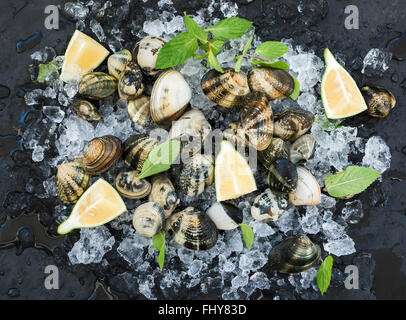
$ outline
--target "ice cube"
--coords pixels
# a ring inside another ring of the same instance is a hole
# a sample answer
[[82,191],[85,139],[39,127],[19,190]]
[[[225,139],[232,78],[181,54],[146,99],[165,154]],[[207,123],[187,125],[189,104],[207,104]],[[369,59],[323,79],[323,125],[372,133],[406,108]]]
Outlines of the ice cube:
[[362,204],[363,203],[359,200],[354,200],[354,201],[346,203],[344,208],[342,210],[342,216],[347,222],[351,224],[355,224],[357,223],[363,218],[364,214]]
[[361,72],[369,77],[382,77],[385,71],[389,70],[389,64],[392,58],[392,54],[389,50],[385,49],[373,48],[367,54],[364,58],[363,63],[363,68]]
[[91,20],[90,21],[90,28],[92,31],[97,37],[100,42],[104,42],[106,39],[106,37],[103,29],[99,22],[93,19]]
[[38,145],[34,147],[32,154],[32,160],[35,162],[40,162],[44,160],[44,148],[41,146]]
[[369,138],[366,144],[365,150],[365,154],[362,161],[362,165],[364,166],[373,168],[381,173],[385,172],[386,170],[390,168],[391,160],[391,154],[389,146],[385,142],[380,136],[374,136]]
[[199,274],[202,269],[203,265],[201,260],[196,259],[194,260],[193,260],[189,267],[188,271],[188,275],[192,277],[199,275]]
[[89,8],[87,7],[81,3],[77,2],[66,2],[64,6],[64,11],[71,19],[76,20],[85,20],[87,16],[89,13]]
[[56,106],[44,106],[42,110],[45,116],[52,121],[56,123],[61,123],[65,116],[65,113],[60,107]]
[[299,218],[299,222],[301,226],[304,233],[311,234],[315,234],[319,232],[321,227],[321,218],[317,207],[307,207],[306,209],[306,213],[303,217]]
[[338,256],[348,255],[353,253],[356,251],[354,241],[347,235],[345,235],[345,236],[339,239],[329,241],[323,245],[325,250],[330,253],[335,255]]
[[247,285],[249,280],[249,278],[248,274],[240,274],[233,278],[231,282],[232,286],[232,288],[236,289]]

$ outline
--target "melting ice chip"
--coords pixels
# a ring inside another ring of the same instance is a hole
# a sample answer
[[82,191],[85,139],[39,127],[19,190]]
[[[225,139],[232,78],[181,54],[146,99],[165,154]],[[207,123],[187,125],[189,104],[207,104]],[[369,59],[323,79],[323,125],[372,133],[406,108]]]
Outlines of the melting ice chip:
[[354,200],[356,201],[348,202],[345,205],[345,206],[342,211],[342,215],[345,220],[349,223],[351,224],[355,224],[357,223],[363,218],[364,214],[364,213],[361,200]]
[[62,122],[63,118],[64,120],[65,113],[60,107],[56,106],[45,106],[44,105],[43,110],[44,115],[52,121],[58,123]]
[[381,77],[385,71],[389,69],[389,64],[392,58],[392,53],[385,49],[374,48],[369,51],[365,57],[363,61],[363,68],[361,72],[369,77]]
[[373,168],[381,173],[385,171],[390,168],[391,160],[391,156],[390,149],[382,138],[378,136],[373,136],[367,141],[365,149],[365,155],[363,158],[362,165]]
[[348,255],[353,253],[357,250],[355,250],[354,242],[349,236],[345,235],[342,239],[332,240],[324,244],[324,249],[328,252],[337,256],[339,256]]

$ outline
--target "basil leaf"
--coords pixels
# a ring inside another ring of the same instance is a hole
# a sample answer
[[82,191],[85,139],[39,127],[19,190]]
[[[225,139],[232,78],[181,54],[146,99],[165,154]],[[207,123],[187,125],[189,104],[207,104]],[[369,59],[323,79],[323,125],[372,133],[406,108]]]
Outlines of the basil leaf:
[[242,18],[235,17],[231,17],[220,21],[213,26],[209,27],[204,31],[210,31],[214,37],[220,40],[228,40],[240,37],[249,29],[253,22]]
[[252,34],[246,43],[245,43],[242,55],[240,56],[238,56],[237,61],[234,68],[236,72],[239,72],[241,70],[241,66],[243,61],[243,58],[246,54],[250,47],[252,43],[253,37],[253,35]]
[[202,42],[206,42],[208,37],[207,33],[191,18],[184,12],[184,21],[187,31]]
[[152,239],[153,245],[156,250],[159,251],[159,255],[158,256],[157,261],[159,265],[161,270],[163,269],[165,257],[165,231],[161,230],[161,231],[154,235]]
[[268,41],[261,44],[261,45],[256,48],[256,52],[260,55],[266,58],[270,59],[274,59],[283,56],[288,51],[288,47],[285,45],[279,42],[273,41]]
[[322,263],[317,273],[317,283],[321,293],[323,296],[330,284],[333,263],[333,259],[331,255],[329,255]]
[[141,172],[137,177],[139,179],[145,178],[152,175],[165,171],[169,169],[172,163],[177,157],[180,151],[180,141],[176,140],[169,140],[155,147],[149,154],[148,158],[144,163]]
[[207,65],[212,67],[219,72],[223,73],[224,72],[222,68],[217,59],[213,53],[214,52],[210,50],[208,56]]
[[198,48],[198,43],[196,38],[192,34],[183,32],[179,34],[175,37],[166,43],[164,45],[159,51],[156,63],[156,69],[164,69],[176,66],[181,64],[191,57]]
[[241,222],[240,226],[242,233],[244,242],[245,242],[246,247],[250,250],[252,246],[254,239],[254,233],[252,229],[249,225],[242,223]]
[[297,100],[298,97],[300,93],[300,84],[298,80],[292,75],[291,75],[294,81],[295,85],[294,90],[290,96],[291,99],[296,100]]
[[[224,44],[224,41],[219,40],[215,39],[211,39],[209,40],[214,56],[218,56],[217,55],[220,51]],[[205,43],[201,45],[201,47],[202,49],[208,52],[209,50],[210,52],[209,47],[207,43]]]
[[285,62],[283,61],[269,62],[257,60],[255,60],[251,62],[252,66],[254,66],[258,65],[264,67],[268,67],[276,69],[287,70],[289,70],[289,65]]
[[345,171],[338,172],[326,178],[325,183],[325,188],[324,190],[328,192],[330,196],[342,198],[343,197],[355,195],[360,193],[369,187],[380,175],[378,171],[372,168],[365,167],[359,166],[348,166]]

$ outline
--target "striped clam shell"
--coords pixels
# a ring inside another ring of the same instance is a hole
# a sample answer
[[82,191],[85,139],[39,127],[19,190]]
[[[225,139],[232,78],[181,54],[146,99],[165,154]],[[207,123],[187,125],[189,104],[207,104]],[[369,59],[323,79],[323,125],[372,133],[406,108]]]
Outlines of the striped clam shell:
[[79,93],[84,96],[91,99],[99,100],[107,97],[113,94],[117,89],[117,79],[110,75],[106,74],[102,72],[92,72],[85,75],[80,79],[79,84]]
[[308,134],[306,134],[297,139],[292,145],[290,151],[289,157],[290,161],[296,164],[302,161],[306,161],[310,159],[312,156],[315,150],[315,139],[312,135]]
[[73,102],[73,108],[76,115],[80,118],[87,121],[97,121],[101,119],[101,116],[98,110],[93,104],[88,101],[79,99],[75,99]]
[[204,192],[205,187],[213,183],[214,175],[214,158],[212,155],[208,155],[196,154],[191,158],[189,162],[184,165],[180,174],[178,183],[180,191],[191,197],[196,196]]
[[148,238],[152,237],[165,227],[165,217],[164,212],[161,206],[154,202],[147,202],[137,207],[133,215],[133,221],[132,219],[134,229],[142,236]]
[[124,150],[123,155],[125,163],[129,166],[139,171],[141,171],[144,163],[147,159],[149,154],[153,148],[159,144],[159,142],[157,139],[145,134],[139,134],[128,137],[124,144]]
[[147,126],[150,122],[150,98],[146,96],[142,96],[138,98],[133,100],[130,100],[127,105],[127,108],[129,115],[133,122],[141,126]]
[[183,246],[189,249],[196,250],[206,250],[211,248],[217,243],[218,233],[216,226],[206,214],[192,207],[189,207],[181,211],[174,214],[167,220],[167,231],[174,241]]
[[212,101],[223,107],[230,108],[243,106],[245,101],[246,96],[250,91],[247,78],[245,74],[241,72],[236,72],[231,68],[225,68],[223,74],[213,69],[205,74],[201,81],[201,88],[205,95]]
[[165,218],[168,218],[172,213],[174,211],[180,200],[178,198],[175,188],[169,178],[164,174],[160,174],[152,177],[151,181],[152,183],[152,188],[148,200],[154,202],[158,203],[164,210],[165,214]]
[[107,135],[105,136],[95,138],[88,143],[85,147],[83,151],[83,164],[85,171],[91,174],[99,174],[104,172],[111,168],[121,156],[123,151],[121,139],[111,135]]
[[147,196],[151,191],[151,184],[145,179],[138,179],[136,178],[139,173],[138,171],[128,171],[126,172],[122,172],[118,174],[115,180],[115,187],[120,194],[124,197],[131,199],[141,199]]
[[251,214],[254,219],[261,221],[276,221],[279,217],[286,209],[288,205],[288,201],[284,198],[280,196],[274,195],[269,188],[262,193],[256,197],[251,208]]
[[125,70],[126,64],[132,60],[132,56],[130,51],[126,49],[117,52],[109,57],[107,62],[109,74],[113,76],[118,80],[120,78],[120,74]]
[[291,192],[295,190],[297,185],[298,177],[297,169],[295,165],[287,159],[283,158],[279,158],[272,163],[269,169],[268,178],[268,183],[272,191],[278,194],[286,194]]
[[258,91],[262,92],[266,94],[269,100],[283,99],[291,95],[294,89],[295,85],[294,81],[291,75],[287,72],[283,70],[264,67],[254,68],[249,73],[248,80],[250,88],[254,91]]
[[133,50],[133,55],[134,59],[138,64],[144,73],[148,75],[152,76],[158,73],[160,71],[155,69],[156,62],[158,55],[159,51],[167,41],[163,39],[158,37],[145,37],[136,43]]
[[304,134],[311,128],[315,118],[312,112],[301,109],[289,109],[279,113],[275,115],[274,120],[274,136],[278,137],[286,141],[294,142],[297,139]]
[[243,131],[246,139],[249,144],[259,151],[265,150],[270,144],[272,140],[273,130],[272,112],[265,95],[258,92],[253,92],[247,99],[247,103],[243,108],[240,114],[240,121],[239,126]]
[[56,190],[59,197],[65,204],[73,204],[77,202],[77,201],[87,188],[90,178],[90,174],[86,173],[82,166],[81,159],[77,159],[71,162],[65,163],[59,166],[57,172],[55,179],[56,186]]
[[289,156],[289,151],[287,145],[285,141],[279,138],[278,138],[273,137],[270,144],[265,150],[258,152],[258,158],[260,162],[264,165],[267,170],[275,160],[279,158],[288,158]]
[[298,176],[298,181],[296,189],[291,193],[289,195],[289,200],[296,206],[315,206],[319,204],[321,200],[321,192],[320,187],[317,181],[313,175],[309,171],[302,167],[298,166],[297,168]]
[[118,90],[120,99],[125,100],[132,100],[138,97],[142,94],[144,90],[144,86],[142,73],[139,67],[136,62],[130,61],[132,62],[128,62],[125,68],[121,74],[118,84]]
[[182,74],[178,71],[170,69],[162,73],[155,82],[151,92],[150,109],[152,120],[157,123],[168,123],[179,118],[188,106],[192,96],[192,91],[189,85],[185,80]]
[[396,99],[394,95],[389,91],[381,87],[372,87],[366,86],[361,89],[361,92],[364,98],[368,108],[367,113],[374,117],[383,118],[387,117],[392,109],[396,106]]

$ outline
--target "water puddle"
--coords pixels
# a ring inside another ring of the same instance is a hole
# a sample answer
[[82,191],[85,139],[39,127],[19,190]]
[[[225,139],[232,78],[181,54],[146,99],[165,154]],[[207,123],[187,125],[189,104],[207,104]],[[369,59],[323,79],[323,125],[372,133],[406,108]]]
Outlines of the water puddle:
[[31,49],[40,43],[42,39],[42,32],[40,31],[38,31],[36,32],[25,40],[18,41],[16,47],[17,54],[18,53],[22,53],[30,49]]

